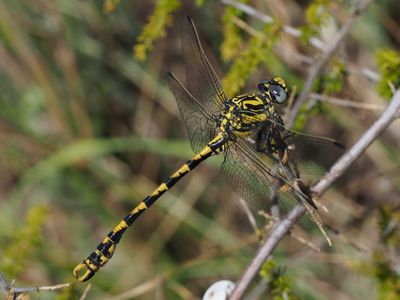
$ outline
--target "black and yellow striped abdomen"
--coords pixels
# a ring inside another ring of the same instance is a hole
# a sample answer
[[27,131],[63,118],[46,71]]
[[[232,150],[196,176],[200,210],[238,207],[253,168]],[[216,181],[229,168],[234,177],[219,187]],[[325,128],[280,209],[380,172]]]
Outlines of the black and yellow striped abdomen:
[[[182,178],[206,159],[213,155],[222,152],[226,142],[224,133],[219,133],[216,137],[205,146],[199,153],[183,164],[180,168],[161,184],[149,195],[140,203],[116,226],[107,235],[92,253],[78,265],[74,268],[73,273],[76,278],[82,282],[89,279],[102,267],[107,263],[114,254],[116,246],[119,242],[127,228],[135,222],[143,212],[159,199],[166,191],[172,187]],[[80,272],[84,272],[82,276]]]

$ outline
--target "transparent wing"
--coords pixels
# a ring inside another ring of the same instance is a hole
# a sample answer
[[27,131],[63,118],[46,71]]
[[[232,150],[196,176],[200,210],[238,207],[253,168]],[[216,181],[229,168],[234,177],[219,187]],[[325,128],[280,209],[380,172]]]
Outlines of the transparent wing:
[[309,176],[307,179],[314,179],[322,174],[343,154],[344,146],[340,144],[337,140],[321,136],[307,134],[289,129],[285,128],[279,114],[275,119],[273,115],[260,131],[260,136],[257,140],[258,146],[258,151],[262,151],[266,152],[271,151],[271,144],[273,144],[273,150],[277,152],[287,150],[289,145],[295,147],[292,147],[290,162],[301,174]]
[[219,112],[223,107],[224,102],[226,98],[222,85],[216,73],[212,67],[202,48],[198,34],[193,20],[189,17],[186,18],[188,22],[184,28],[182,40],[182,52],[185,65],[186,80],[185,85],[193,96],[200,101],[208,112],[213,113]]
[[261,159],[257,153],[253,150],[254,145],[246,141],[239,139],[228,146],[225,152],[225,158],[221,168],[221,174],[225,180],[237,194],[253,207],[264,210],[268,209],[271,201],[277,197],[279,187],[283,185],[284,180],[277,171],[271,158],[266,156]]
[[183,63],[186,77],[181,83],[174,75],[170,74],[170,80],[169,82],[171,89],[175,95],[181,115],[185,125],[191,144],[193,150],[197,152],[203,148],[215,135],[215,129],[216,125],[214,117],[219,114],[223,107],[223,104],[226,99],[221,83],[212,67],[203,50],[198,36],[196,28],[191,18],[188,17],[183,31],[182,44]]
[[169,85],[174,94],[183,120],[185,125],[192,148],[195,152],[199,152],[216,134],[215,122],[210,112],[192,95],[190,93],[174,74],[169,73]]
[[261,155],[254,150],[254,144],[243,140],[238,140],[226,150],[225,159],[221,168],[221,172],[224,178],[236,193],[252,206],[262,210],[267,210],[273,204],[278,206],[280,215],[286,215],[295,203],[299,202],[303,204],[308,213],[303,219],[312,221],[319,229],[326,239],[328,244],[332,244],[323,227],[323,223],[317,211],[314,203],[309,192],[308,187],[301,182],[296,180],[296,174],[277,161],[267,155]]
[[302,133],[290,131],[285,131],[291,135],[284,140],[286,144],[295,146],[294,150],[293,163],[297,164],[298,169],[302,175],[306,176],[307,180],[314,180],[323,175],[329,168],[344,152],[344,147],[339,143],[336,140],[318,136],[308,135]]

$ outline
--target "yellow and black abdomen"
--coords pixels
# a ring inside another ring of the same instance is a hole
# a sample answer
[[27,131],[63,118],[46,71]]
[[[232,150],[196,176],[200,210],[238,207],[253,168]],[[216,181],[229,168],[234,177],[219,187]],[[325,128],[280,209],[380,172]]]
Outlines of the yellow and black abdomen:
[[[168,190],[172,187],[182,178],[202,162],[211,156],[219,153],[223,151],[226,142],[224,133],[220,133],[211,141],[196,155],[186,162],[174,173],[154,190],[151,194],[147,196],[123,219],[107,235],[92,253],[78,265],[74,268],[73,273],[76,278],[82,282],[89,279],[102,267],[110,260],[114,253],[116,246],[129,226],[131,226],[139,217],[143,212],[153,204]],[[83,271],[83,274],[79,274]]]

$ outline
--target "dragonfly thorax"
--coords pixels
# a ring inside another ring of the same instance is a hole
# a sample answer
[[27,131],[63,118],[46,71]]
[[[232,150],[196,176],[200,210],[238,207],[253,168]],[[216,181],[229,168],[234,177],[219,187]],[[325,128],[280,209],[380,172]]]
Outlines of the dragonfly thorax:
[[254,93],[250,94],[245,94],[231,98],[225,101],[223,111],[218,118],[218,125],[220,130],[228,134],[233,133],[237,136],[244,138],[253,133],[255,129],[260,127],[260,125],[271,119],[270,116],[274,114],[274,108],[271,100],[266,93]]

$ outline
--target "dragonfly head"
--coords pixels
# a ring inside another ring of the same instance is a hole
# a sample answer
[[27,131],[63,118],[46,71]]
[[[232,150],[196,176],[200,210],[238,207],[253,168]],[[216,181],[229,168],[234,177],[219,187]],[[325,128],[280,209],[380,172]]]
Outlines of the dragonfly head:
[[265,80],[261,81],[258,85],[258,89],[263,93],[265,93],[269,95],[275,103],[281,104],[285,102],[287,98],[288,94],[288,91],[286,83],[283,79],[279,77],[275,77],[274,79],[270,80]]

